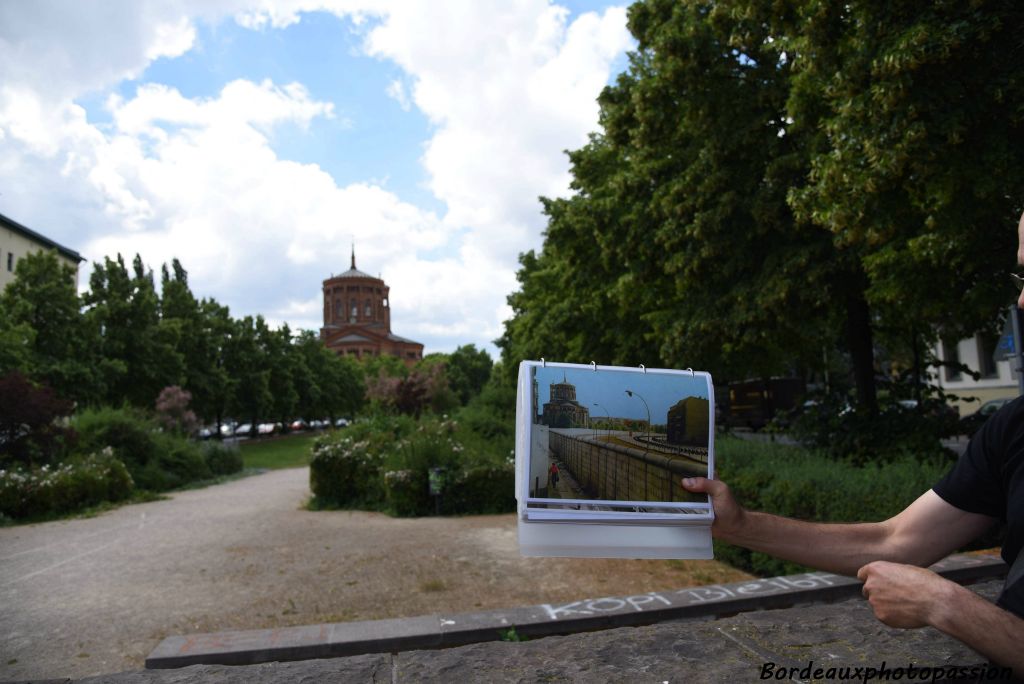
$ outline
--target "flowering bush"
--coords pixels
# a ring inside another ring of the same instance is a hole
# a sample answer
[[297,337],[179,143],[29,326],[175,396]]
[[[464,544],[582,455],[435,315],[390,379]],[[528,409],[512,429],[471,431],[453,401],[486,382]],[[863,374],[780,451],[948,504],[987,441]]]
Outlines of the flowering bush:
[[131,495],[134,483],[124,464],[114,457],[112,449],[108,447],[99,452],[52,467],[47,465],[33,469],[18,468],[9,470],[0,470],[0,514],[14,519],[38,517],[71,512],[107,501],[120,501]]
[[339,440],[322,437],[315,442],[310,467],[310,488],[318,503],[330,507],[361,507],[377,508],[383,494],[380,477],[383,455],[370,448],[370,442],[365,440],[358,441],[347,436]]
[[497,512],[513,510],[514,470],[505,460],[468,453],[458,436],[458,424],[446,416],[415,421],[403,416],[379,416],[355,424],[344,433],[321,437],[314,445],[310,471],[310,482],[317,507],[361,507],[373,510],[386,510],[395,515],[410,516],[433,514],[437,507],[429,491],[429,472],[435,467],[443,470],[440,506],[447,513]]
[[191,393],[176,385],[163,388],[157,397],[155,406],[157,420],[164,429],[186,435],[194,434],[198,427],[198,421],[195,413],[187,408],[192,398]]
[[429,514],[433,509],[428,490],[428,483],[427,472],[420,470],[393,470],[384,472],[384,484],[388,509],[396,516],[420,516]]

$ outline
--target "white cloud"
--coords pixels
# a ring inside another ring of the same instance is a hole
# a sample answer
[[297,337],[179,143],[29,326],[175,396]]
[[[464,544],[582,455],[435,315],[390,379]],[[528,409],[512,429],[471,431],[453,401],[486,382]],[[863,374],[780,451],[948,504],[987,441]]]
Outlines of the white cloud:
[[401,108],[406,111],[410,111],[411,103],[404,85],[401,80],[396,79],[387,86],[386,91],[387,95],[398,102]]
[[367,35],[366,46],[370,54],[397,62],[412,79],[413,101],[439,128],[427,144],[423,161],[430,176],[431,191],[448,205],[447,222],[469,228],[476,246],[509,268],[514,268],[516,253],[538,245],[542,222],[537,201],[538,195],[564,195],[568,190],[568,164],[562,150],[584,145],[587,133],[597,128],[598,109],[595,98],[608,78],[611,62],[630,45],[623,8],[611,8],[603,14],[585,13],[567,25],[568,10],[539,0],[495,4],[461,0],[442,3],[413,3],[393,12]]
[[[347,268],[352,238],[356,239],[360,268],[382,274],[392,288],[395,333],[427,342],[428,349],[448,349],[471,341],[484,346],[500,334],[520,252],[539,246],[543,223],[536,197],[568,193],[568,164],[562,150],[581,146],[597,124],[596,96],[608,78],[610,65],[629,45],[623,8],[583,14],[570,23],[567,11],[544,0],[413,2],[377,2],[370,0],[179,0],[168,2],[0,3],[0,210],[53,234],[91,259],[140,252],[153,268],[176,255],[189,270],[194,291],[230,305],[235,315],[262,313],[271,321],[312,328],[320,327],[320,280]],[[321,167],[280,158],[271,145],[275,131],[283,127],[301,130],[335,115],[335,103],[316,100],[302,84],[239,79],[226,83],[214,97],[191,98],[168,84],[143,83],[131,97],[108,96],[111,124],[94,125],[74,99],[139,76],[154,59],[179,57],[197,46],[196,24],[232,17],[243,26],[267,32],[300,22],[304,12],[327,9],[363,27],[366,54],[395,63],[405,73],[381,87],[405,109],[415,105],[434,125],[421,157],[431,190],[447,207],[443,217],[412,204],[369,179],[340,187]]]

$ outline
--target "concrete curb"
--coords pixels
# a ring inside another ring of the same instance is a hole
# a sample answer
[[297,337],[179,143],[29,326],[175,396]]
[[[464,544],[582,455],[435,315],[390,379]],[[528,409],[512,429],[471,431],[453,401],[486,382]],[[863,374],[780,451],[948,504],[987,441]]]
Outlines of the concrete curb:
[[[516,636],[537,637],[657,623],[669,620],[711,619],[749,611],[789,607],[801,604],[831,602],[859,595],[861,583],[855,579],[828,573],[808,573],[739,583],[706,586],[632,596],[586,599],[558,606],[547,604],[504,610],[371,621],[325,624],[275,629],[236,631],[168,637],[156,647],[146,660],[146,669],[177,668],[195,664],[241,665],[442,648],[499,640],[504,632],[514,628]],[[996,556],[953,555],[932,566],[934,571],[961,584],[1005,576],[1008,567]]]

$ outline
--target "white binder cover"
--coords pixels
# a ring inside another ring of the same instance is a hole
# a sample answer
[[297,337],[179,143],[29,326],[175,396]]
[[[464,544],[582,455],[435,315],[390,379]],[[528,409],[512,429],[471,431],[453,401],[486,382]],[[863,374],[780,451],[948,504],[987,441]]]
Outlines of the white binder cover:
[[693,559],[713,558],[710,529],[714,516],[709,496],[688,493],[679,482],[686,476],[714,477],[714,391],[710,374],[688,370],[651,369],[525,361],[519,365],[516,435],[516,489],[520,551],[527,556]]

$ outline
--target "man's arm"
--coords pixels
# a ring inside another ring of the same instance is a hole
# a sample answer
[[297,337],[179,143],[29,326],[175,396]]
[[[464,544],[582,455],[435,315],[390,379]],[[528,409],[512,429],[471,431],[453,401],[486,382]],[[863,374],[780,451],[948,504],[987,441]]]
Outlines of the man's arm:
[[1024,652],[1021,648],[1021,641],[1024,636],[1024,620],[984,599],[968,589],[924,569],[896,563],[878,561],[863,566],[856,576],[864,582],[863,593],[870,603],[878,619],[891,627],[912,628],[930,625],[967,645],[1001,666],[1012,667],[1015,677],[1024,679]]
[[711,531],[716,538],[756,551],[764,552],[783,559],[841,574],[855,575],[862,566],[873,561],[882,560],[926,566],[939,560],[979,535],[995,521],[992,517],[959,510],[930,490],[899,514],[883,522],[842,524],[805,522],[763,513],[748,511],[740,506],[725,483],[698,477],[683,479],[683,486],[691,492],[704,492],[710,495],[716,518]]

